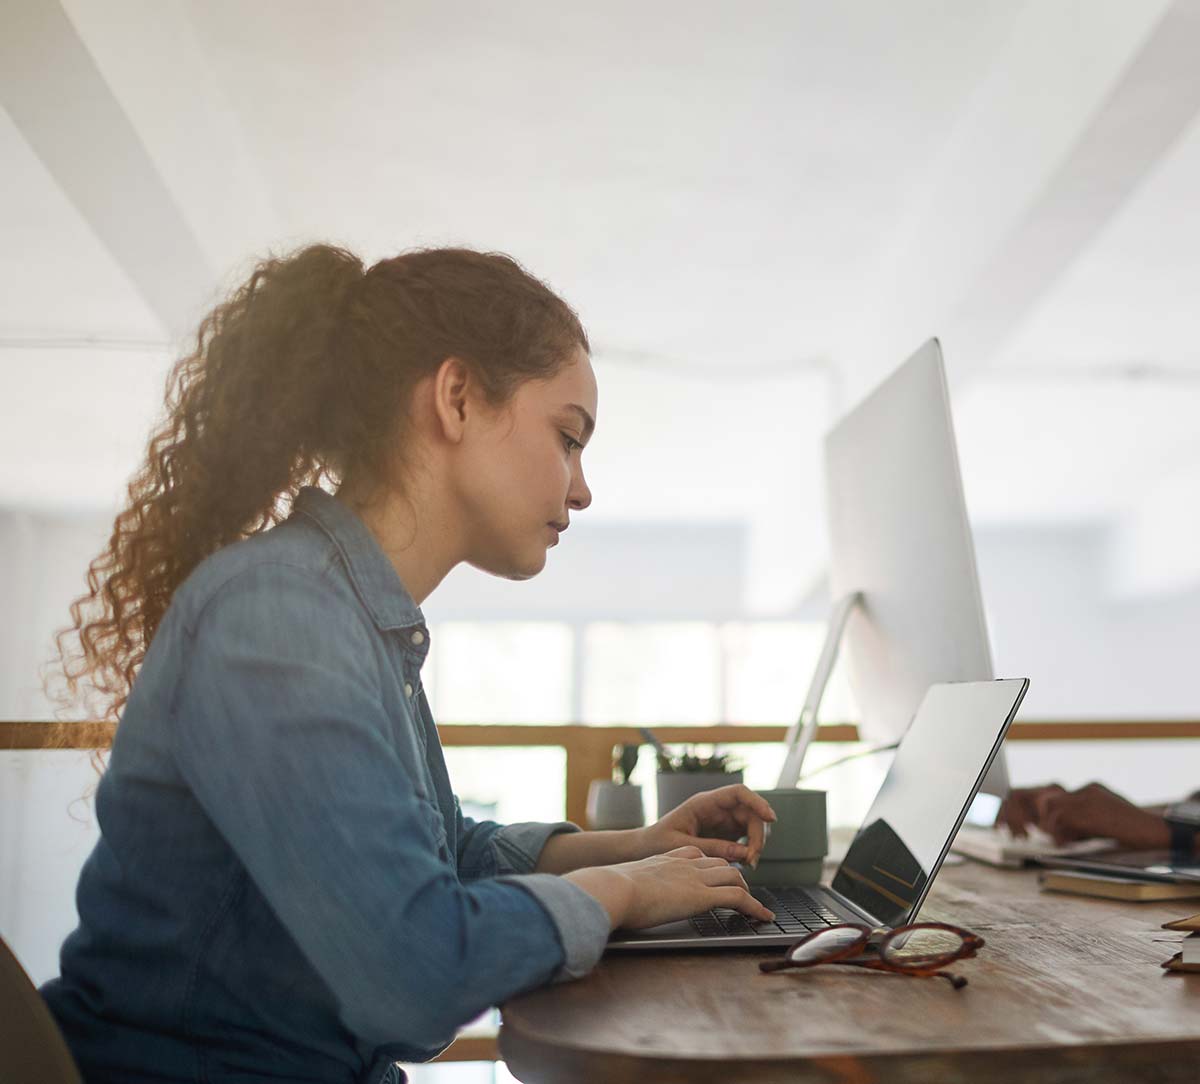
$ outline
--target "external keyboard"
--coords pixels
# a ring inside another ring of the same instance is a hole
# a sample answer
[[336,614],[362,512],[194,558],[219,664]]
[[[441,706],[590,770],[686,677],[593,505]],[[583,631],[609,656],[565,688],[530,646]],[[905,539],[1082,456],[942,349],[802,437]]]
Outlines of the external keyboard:
[[751,920],[733,909],[717,908],[692,917],[689,921],[700,936],[760,935],[785,933],[793,934],[799,939],[809,932],[846,921],[833,911],[819,898],[812,895],[803,888],[789,886],[772,888],[752,887],[750,893],[776,915],[772,922]]

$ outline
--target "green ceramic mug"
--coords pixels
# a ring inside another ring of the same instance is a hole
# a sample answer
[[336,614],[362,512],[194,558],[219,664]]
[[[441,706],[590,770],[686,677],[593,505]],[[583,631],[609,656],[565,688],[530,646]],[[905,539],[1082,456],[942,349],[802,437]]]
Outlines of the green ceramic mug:
[[820,790],[786,788],[756,791],[771,805],[778,819],[769,826],[769,833],[756,869],[743,866],[743,873],[748,883],[757,884],[817,883],[820,879],[823,859],[828,852],[828,837],[826,815],[826,793]]

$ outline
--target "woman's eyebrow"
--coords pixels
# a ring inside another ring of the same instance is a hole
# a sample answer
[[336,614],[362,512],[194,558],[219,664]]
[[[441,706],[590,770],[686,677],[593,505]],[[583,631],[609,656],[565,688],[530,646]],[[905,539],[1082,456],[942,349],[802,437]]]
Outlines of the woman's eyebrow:
[[589,412],[580,405],[572,403],[565,407],[566,410],[572,410],[578,413],[583,423],[583,428],[582,437],[585,442],[589,438],[595,427],[595,422]]

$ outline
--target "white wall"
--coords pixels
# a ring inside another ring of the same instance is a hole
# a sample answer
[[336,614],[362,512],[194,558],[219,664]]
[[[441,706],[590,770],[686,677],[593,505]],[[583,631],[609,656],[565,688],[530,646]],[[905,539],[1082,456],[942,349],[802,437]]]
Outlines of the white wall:
[[69,604],[84,592],[88,564],[101,551],[112,525],[109,515],[68,516],[28,511],[0,511],[0,663],[0,719],[51,719],[54,711],[43,690],[42,671],[54,655],[54,634],[69,623]]
[[988,528],[976,530],[978,564],[998,675],[1030,676],[1032,685],[1021,714],[1031,719],[1200,719],[1200,683],[1196,679],[1200,617],[1200,589],[1179,593],[1131,597],[1110,591],[1112,532],[1099,526],[1062,528]]
[[[63,936],[75,924],[74,888],[80,866],[97,838],[92,807],[86,797],[98,780],[87,753],[66,751],[53,753],[0,752],[0,930],[37,983],[57,973],[57,950]],[[41,669],[53,654],[53,633],[67,623],[69,602],[82,593],[87,563],[99,552],[109,528],[108,517],[70,517],[23,511],[0,511],[0,720],[53,719],[53,707],[43,691]]]
[[[1200,591],[1130,598],[1112,591],[1111,556],[1116,539],[1113,530],[1099,526],[1064,528],[985,528],[975,530],[980,575],[998,676],[1028,676],[1032,681],[1021,715],[1030,720],[1151,719],[1200,719],[1200,681],[1196,681],[1200,611]],[[1072,788],[1098,779],[1143,805],[1168,800],[1200,788],[1200,741],[1124,741],[1120,742],[1027,742],[1010,744],[1006,749],[1011,779],[1017,785],[1056,780]]]
[[0,752],[0,931],[37,984],[58,973],[58,950],[63,938],[77,923],[74,893],[79,870],[98,837],[93,808],[88,798],[98,779],[87,752],[63,751],[59,752]]

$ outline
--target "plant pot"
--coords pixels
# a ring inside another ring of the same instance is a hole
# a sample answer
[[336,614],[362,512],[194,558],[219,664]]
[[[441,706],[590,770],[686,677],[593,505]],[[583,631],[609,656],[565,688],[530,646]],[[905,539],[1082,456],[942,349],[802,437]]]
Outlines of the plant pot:
[[729,773],[680,771],[682,772],[658,772],[657,777],[657,814],[660,818],[694,794],[742,782],[743,775],[741,771]]
[[762,790],[757,792],[772,806],[778,818],[771,827],[756,869],[744,868],[743,875],[750,884],[781,884],[818,883],[822,870],[822,861],[828,850],[825,791],[787,788],[781,790]]
[[608,780],[594,780],[590,783],[587,798],[586,815],[589,828],[599,830],[625,829],[640,827],[644,824],[644,810],[641,786],[627,783],[621,784]]

